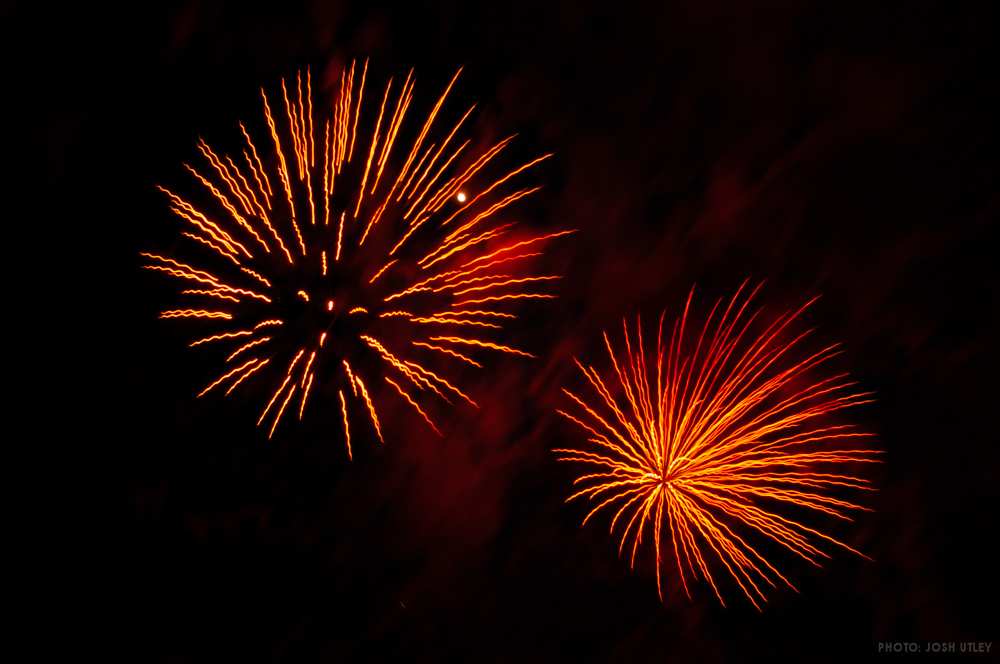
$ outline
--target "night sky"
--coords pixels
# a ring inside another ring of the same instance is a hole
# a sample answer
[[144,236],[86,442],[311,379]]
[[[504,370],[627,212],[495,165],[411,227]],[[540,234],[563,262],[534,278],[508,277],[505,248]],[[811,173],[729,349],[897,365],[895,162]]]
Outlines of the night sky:
[[[997,651],[995,550],[998,456],[995,416],[996,258],[990,231],[997,214],[996,72],[987,63],[997,23],[974,3],[920,2],[903,3],[538,3],[444,3],[399,9],[374,3],[272,3],[266,10],[233,3],[184,2],[158,8],[93,8],[28,17],[50,60],[31,64],[49,81],[39,99],[46,126],[44,155],[59,214],[53,231],[81,261],[78,306],[87,310],[88,396],[96,402],[75,428],[81,445],[95,447],[122,518],[102,558],[100,603],[112,612],[102,638],[129,661],[758,661],[780,657],[812,662],[875,656],[877,641],[992,641]],[[553,246],[546,264],[566,274],[554,304],[533,308],[514,338],[540,355],[538,360],[498,359],[464,381],[483,409],[455,411],[441,439],[390,408],[384,448],[359,434],[351,464],[329,417],[286,424],[271,443],[253,425],[260,404],[192,397],[214,368],[185,349],[185,332],[155,319],[165,303],[161,282],[140,270],[139,251],[163,247],[177,228],[154,184],[178,178],[178,164],[193,157],[196,138],[228,141],[237,119],[259,115],[258,89],[307,66],[324,73],[367,55],[382,75],[416,68],[418,105],[425,110],[458,65],[466,66],[457,99],[479,101],[478,133],[518,132],[523,154],[556,153],[539,177],[545,189],[523,214],[532,226],[579,228],[574,239]],[[628,315],[676,311],[694,283],[707,300],[730,293],[746,278],[767,281],[762,301],[777,310],[822,295],[808,319],[822,339],[844,343],[842,363],[878,400],[855,415],[876,434],[886,462],[871,473],[879,489],[855,523],[836,531],[873,562],[839,552],[822,570],[794,560],[783,568],[802,590],[776,589],[762,614],[733,591],[724,610],[702,583],[689,601],[668,575],[666,604],[659,603],[649,560],[631,573],[607,535],[607,519],[580,529],[584,505],[563,503],[573,476],[549,451],[576,441],[579,433],[554,415],[563,385],[574,382],[572,357],[594,355],[601,330]]]

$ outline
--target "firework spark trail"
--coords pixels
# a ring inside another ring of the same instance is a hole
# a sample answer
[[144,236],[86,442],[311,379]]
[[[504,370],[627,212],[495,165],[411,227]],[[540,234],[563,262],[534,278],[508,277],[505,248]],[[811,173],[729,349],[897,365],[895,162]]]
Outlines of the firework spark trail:
[[435,98],[426,115],[415,118],[415,72],[381,84],[369,82],[367,62],[346,66],[322,102],[314,98],[314,82],[308,70],[261,92],[260,124],[239,122],[233,156],[199,138],[196,159],[184,166],[193,195],[158,186],[178,220],[195,261],[142,252],[143,268],[180,281],[186,305],[162,311],[160,318],[183,319],[200,326],[230,320],[228,329],[201,328],[191,347],[220,350],[223,368],[198,395],[214,390],[229,395],[241,384],[271,380],[258,421],[272,436],[288,409],[303,417],[309,396],[337,394],[345,444],[351,457],[350,411],[359,410],[381,442],[384,434],[375,403],[397,396],[439,434],[430,411],[461,401],[477,406],[448,373],[484,368],[486,353],[535,357],[505,342],[506,327],[519,319],[509,308],[555,298],[559,275],[533,273],[531,265],[551,242],[576,231],[523,231],[510,215],[514,204],[535,194],[541,187],[523,184],[551,154],[503,165],[515,136],[504,138],[483,149],[463,133],[476,106],[453,110],[448,102],[462,72],[458,69]]
[[744,283],[728,302],[717,301],[696,334],[689,333],[689,316],[694,290],[665,340],[663,314],[659,319],[654,346],[644,338],[640,319],[632,332],[623,320],[623,347],[615,348],[607,334],[603,335],[611,370],[608,381],[592,366],[576,361],[591,397],[563,389],[572,406],[557,412],[587,433],[587,445],[555,450],[558,460],[574,463],[581,470],[568,501],[585,498],[593,503],[582,523],[602,512],[611,512],[610,533],[617,533],[620,554],[628,545],[631,568],[644,536],[652,540],[658,593],[663,600],[661,571],[671,556],[685,592],[690,598],[689,581],[704,579],[724,606],[721,579],[728,576],[758,610],[766,599],[764,591],[780,582],[797,589],[768,559],[772,549],[784,549],[816,566],[831,556],[825,548],[837,547],[862,555],[851,546],[806,524],[814,512],[850,522],[852,513],[867,508],[838,494],[874,491],[869,481],[856,474],[865,464],[878,462],[880,452],[867,446],[873,435],[852,424],[830,424],[829,419],[846,409],[871,402],[871,393],[859,391],[845,373],[817,377],[815,373],[839,352],[835,345],[807,355],[800,349],[810,331],[791,335],[791,328],[813,301],[778,317],[757,335],[751,326],[761,318],[761,310],[749,311],[760,286],[746,294]]

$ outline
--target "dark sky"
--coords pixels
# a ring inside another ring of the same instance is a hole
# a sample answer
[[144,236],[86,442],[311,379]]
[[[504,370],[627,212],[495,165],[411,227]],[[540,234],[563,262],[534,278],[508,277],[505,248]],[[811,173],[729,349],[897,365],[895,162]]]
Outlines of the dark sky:
[[[45,157],[70,250],[90,259],[76,278],[85,281],[99,367],[89,388],[99,400],[77,430],[92,430],[124,517],[102,558],[109,569],[102,594],[114,608],[105,637],[131,661],[372,661],[760,661],[782,656],[808,662],[872,656],[879,640],[988,640],[997,648],[995,547],[998,453],[991,359],[996,337],[994,244],[986,239],[998,211],[995,70],[987,65],[997,23],[974,3],[901,3],[538,3],[452,3],[397,9],[375,3],[273,3],[265,10],[234,2],[82,9],[25,18],[45,44]],[[256,89],[309,64],[315,71],[366,55],[385,72],[417,67],[423,102],[458,65],[466,65],[461,94],[481,101],[480,126],[519,132],[527,149],[555,151],[534,222],[582,230],[551,257],[567,274],[560,301],[538,312],[521,339],[545,358],[495,363],[472,389],[489,402],[480,413],[460,413],[444,440],[397,421],[383,449],[359,442],[355,462],[348,464],[338,437],[318,423],[289,428],[268,444],[240,405],[191,398],[204,368],[154,316],[160,306],[136,256],[164,237],[166,209],[153,187],[191,156],[196,137],[217,135],[257,110]],[[887,453],[872,508],[843,534],[874,562],[839,554],[820,571],[795,563],[788,570],[803,591],[776,590],[763,614],[737,597],[723,610],[703,585],[690,601],[673,589],[662,606],[648,564],[631,574],[606,535],[606,521],[581,530],[582,506],[562,503],[572,475],[548,453],[577,434],[551,415],[576,353],[588,353],[599,331],[625,314],[677,307],[692,284],[714,295],[729,293],[745,278],[766,279],[765,300],[779,307],[823,294],[809,321],[846,347],[844,362],[879,401],[859,415]]]

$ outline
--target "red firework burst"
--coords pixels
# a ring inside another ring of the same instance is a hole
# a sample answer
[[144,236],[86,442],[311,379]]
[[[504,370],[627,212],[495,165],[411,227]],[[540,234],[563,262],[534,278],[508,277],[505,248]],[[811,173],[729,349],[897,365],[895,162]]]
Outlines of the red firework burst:
[[857,476],[859,466],[877,461],[879,452],[864,446],[873,436],[854,424],[831,421],[831,415],[871,401],[871,393],[859,391],[845,373],[823,375],[818,370],[839,352],[835,344],[809,354],[801,350],[809,331],[792,333],[793,326],[812,301],[777,318],[757,334],[752,331],[762,312],[749,310],[759,287],[743,298],[744,284],[728,302],[717,301],[697,334],[686,333],[693,289],[665,344],[661,313],[654,352],[648,353],[639,320],[632,335],[623,320],[623,349],[615,349],[606,333],[604,339],[613,371],[608,382],[592,366],[576,362],[593,394],[589,401],[566,389],[573,407],[559,413],[586,431],[587,443],[577,448],[554,450],[560,460],[578,464],[582,473],[574,482],[580,487],[568,500],[584,498],[596,503],[584,518],[584,524],[602,510],[613,510],[610,532],[620,527],[619,554],[630,541],[632,567],[645,531],[655,552],[657,588],[662,601],[661,571],[664,548],[671,550],[681,583],[689,597],[688,580],[701,577],[709,583],[720,603],[725,604],[713,567],[720,567],[759,610],[765,588],[779,581],[796,588],[768,559],[769,549],[789,551],[815,565],[828,557],[824,544],[863,555],[851,546],[806,524],[807,519],[821,514],[849,522],[854,511],[867,509],[838,494],[871,491],[870,481]]
[[[203,331],[190,347],[223,347],[223,373],[198,392],[198,397],[217,390],[228,396],[251,379],[271,375],[275,386],[264,402],[258,421],[272,435],[289,406],[301,417],[317,385],[334,383],[347,451],[351,455],[351,401],[363,408],[379,441],[383,438],[371,381],[379,378],[434,430],[440,431],[428,412],[427,401],[476,403],[447,377],[441,365],[482,367],[482,354],[496,352],[531,357],[530,353],[502,342],[503,328],[517,319],[510,306],[551,299],[558,274],[534,274],[529,267],[548,242],[574,231],[524,232],[507,216],[509,207],[541,188],[517,184],[550,154],[505,169],[499,168],[513,135],[480,150],[462,135],[475,106],[451,118],[446,131],[437,134],[435,124],[445,116],[446,100],[461,71],[456,73],[421,123],[405,129],[415,87],[412,69],[400,86],[391,77],[383,90],[367,91],[368,63],[344,69],[327,106],[315,113],[311,72],[299,73],[290,85],[282,79],[278,95],[261,90],[267,149],[259,149],[246,125],[239,123],[241,146],[228,155],[199,140],[200,165],[184,164],[201,194],[201,201],[160,186],[198,258],[183,261],[158,253],[143,253],[145,268],[179,279],[187,304],[161,312],[161,318],[195,319],[200,326],[226,320],[227,328]],[[407,132],[414,134],[407,147],[397,150]]]

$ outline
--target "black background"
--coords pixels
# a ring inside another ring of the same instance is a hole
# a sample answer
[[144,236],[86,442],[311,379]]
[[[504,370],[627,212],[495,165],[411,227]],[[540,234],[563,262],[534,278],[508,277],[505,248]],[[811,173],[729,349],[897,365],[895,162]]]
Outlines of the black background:
[[[266,660],[660,661],[827,660],[873,656],[880,640],[992,640],[996,651],[996,379],[988,365],[995,337],[995,247],[987,238],[997,212],[995,72],[988,63],[996,25],[982,3],[902,3],[538,3],[444,3],[396,8],[376,3],[186,3],[41,11],[25,18],[37,57],[15,65],[37,73],[49,184],[59,210],[52,229],[79,261],[75,304],[86,311],[87,358],[98,360],[81,389],[95,402],[73,426],[101,464],[100,484],[124,492],[125,508],[114,538],[86,544],[106,549],[92,611],[112,611],[95,636],[133,661]],[[568,274],[559,302],[538,311],[521,340],[545,355],[540,361],[500,361],[471,388],[490,403],[480,414],[460,412],[444,440],[428,436],[403,417],[390,424],[386,448],[358,441],[353,464],[325,420],[288,429],[271,444],[251,426],[256,407],[192,398],[207,370],[155,316],[163,302],[139,268],[138,251],[158,246],[173,228],[153,185],[173,175],[200,136],[220,136],[257,111],[256,89],[302,67],[335,72],[346,59],[369,56],[384,73],[417,67],[419,99],[424,105],[458,65],[466,65],[460,94],[481,101],[480,130],[519,132],[527,149],[555,151],[535,221],[582,230],[551,257]],[[887,453],[870,512],[841,533],[874,562],[839,554],[820,571],[799,563],[786,569],[803,591],[777,590],[762,614],[733,592],[724,610],[702,584],[690,602],[672,584],[664,607],[658,602],[648,560],[630,574],[599,522],[581,530],[582,506],[562,503],[572,475],[547,452],[576,434],[551,415],[575,353],[589,353],[599,330],[626,314],[677,308],[693,282],[712,297],[730,292],[745,278],[766,279],[765,301],[778,308],[823,294],[809,320],[848,349],[844,361],[879,401],[859,415]]]

